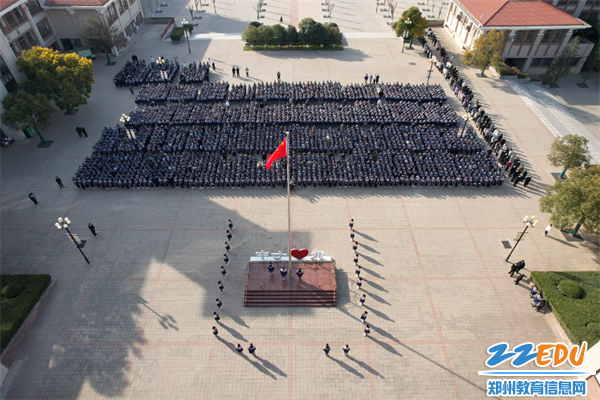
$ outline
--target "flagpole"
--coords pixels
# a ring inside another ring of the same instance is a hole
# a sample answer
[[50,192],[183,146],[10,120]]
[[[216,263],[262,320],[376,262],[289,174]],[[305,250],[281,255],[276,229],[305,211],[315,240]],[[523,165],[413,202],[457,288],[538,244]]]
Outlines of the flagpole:
[[290,163],[289,142],[289,138],[290,134],[288,130],[286,133],[286,157],[287,179],[287,191],[288,213],[288,272],[291,277],[292,271],[292,266],[291,257],[292,259],[291,250],[292,237],[291,234],[291,212],[290,189]]

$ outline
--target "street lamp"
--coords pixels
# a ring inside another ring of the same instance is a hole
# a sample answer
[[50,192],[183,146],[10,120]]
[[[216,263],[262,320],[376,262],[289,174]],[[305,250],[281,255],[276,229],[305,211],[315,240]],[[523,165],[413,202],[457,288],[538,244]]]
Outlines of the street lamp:
[[69,230],[68,227],[71,223],[69,219],[65,217],[64,219],[59,217],[57,223],[55,223],[55,226],[60,230],[64,228],[68,233],[71,238],[76,245],[76,246],[79,250],[88,264],[90,264],[90,262],[85,255],[82,250],[78,243],[73,236]]
[[184,33],[186,37],[187,41],[189,54],[191,54],[191,51],[189,41],[189,34],[188,27],[186,27],[188,24],[187,20],[185,19],[182,20],[182,25],[184,29]]
[[122,114],[120,121],[125,125],[127,137],[130,139],[136,139],[135,130],[127,127],[128,122],[130,121],[131,117],[125,114]]
[[463,137],[466,129],[467,123],[473,119],[470,115],[471,114],[466,114],[462,117],[465,121],[460,137]]
[[508,262],[510,257],[514,251],[521,240],[523,237],[524,239],[525,233],[526,233],[528,228],[531,226],[532,228],[536,226],[538,221],[536,220],[535,219],[535,215],[530,216],[532,217],[527,216],[523,219],[523,223],[524,222],[526,226],[525,230],[521,233],[514,247],[506,259],[506,262]]
[[[409,31],[411,30],[409,29],[413,27],[408,28],[410,27],[408,26],[412,24],[412,20],[409,18],[408,17],[405,21],[405,23]],[[411,32],[409,32],[410,37],[409,48],[410,49],[412,49],[413,35],[413,33]]]
[[427,81],[426,85],[428,88],[428,83],[432,73],[433,65],[435,62],[433,58],[433,56],[430,60],[431,65],[429,70],[427,74]]

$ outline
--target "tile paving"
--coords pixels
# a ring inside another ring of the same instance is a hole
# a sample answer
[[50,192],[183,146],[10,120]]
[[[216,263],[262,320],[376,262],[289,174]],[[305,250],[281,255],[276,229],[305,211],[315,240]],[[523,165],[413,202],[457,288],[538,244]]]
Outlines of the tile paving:
[[[484,399],[486,380],[476,374],[484,367],[487,347],[496,342],[559,341],[546,316],[530,309],[526,280],[516,287],[507,275],[506,251],[500,243],[522,228],[522,216],[537,213],[540,227],[547,225],[548,215],[538,214],[538,199],[556,171],[545,160],[553,135],[506,82],[476,77],[475,70],[462,69],[480,99],[522,157],[535,178],[529,188],[507,186],[499,189],[299,189],[292,202],[294,245],[327,252],[337,262],[338,304],[337,308],[261,309],[243,307],[244,267],[255,250],[287,250],[285,193],[275,190],[77,190],[68,180],[99,138],[103,126],[116,124],[121,113],[134,109],[133,96],[112,86],[112,77],[134,51],[141,59],[158,54],[183,61],[210,57],[219,63],[215,79],[226,79],[231,64],[249,65],[252,78],[234,81],[271,80],[280,69],[287,80],[338,80],[344,83],[358,82],[367,71],[379,72],[384,81],[425,82],[428,63],[419,50],[401,52],[396,39],[348,39],[349,48],[336,54],[245,54],[237,41],[193,41],[191,57],[183,47],[157,41],[161,28],[145,24],[113,67],[105,67],[103,59],[95,62],[96,83],[90,101],[74,116],[56,115],[44,136],[55,143],[48,149],[36,149],[35,138],[2,150],[1,259],[3,273],[50,273],[59,280],[37,322],[16,357],[23,362],[6,398],[11,399],[192,399],[327,399],[353,396],[366,399]],[[527,259],[527,270],[598,270],[598,241],[567,241],[555,230],[545,239],[537,228],[515,251],[514,259]],[[355,219],[372,335],[363,337],[348,231],[349,218]],[[231,218],[235,225],[226,290],[222,297],[217,288],[227,219]],[[88,266],[70,242],[52,226],[58,216],[70,216],[74,231],[88,241],[84,250],[92,262]],[[216,295],[224,301],[219,339],[210,333]],[[252,341],[258,348],[256,356],[237,354],[232,348],[239,342],[246,347]],[[373,32],[376,20],[371,15],[364,26],[353,31]],[[91,138],[78,140],[74,127],[84,125]],[[291,0],[290,10],[318,6]],[[459,52],[441,29],[438,33],[451,51]],[[93,222],[101,234],[92,238],[86,223]],[[67,187],[60,191],[52,177],[60,175]],[[35,191],[41,205],[35,207],[26,196]],[[329,358],[320,350],[326,341],[333,347]],[[352,349],[347,359],[340,348],[347,342]],[[433,74],[432,83],[442,83],[439,74]]]

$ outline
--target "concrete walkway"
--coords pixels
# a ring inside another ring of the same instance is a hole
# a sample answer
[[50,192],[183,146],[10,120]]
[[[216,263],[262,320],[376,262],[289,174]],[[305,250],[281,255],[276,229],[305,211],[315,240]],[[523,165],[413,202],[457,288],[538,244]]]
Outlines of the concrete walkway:
[[522,84],[518,82],[508,80],[506,81],[543,123],[555,137],[560,138],[570,134],[576,134],[587,138],[592,164],[600,164],[600,139],[595,135],[582,123],[552,94],[546,89],[540,86],[533,84]]

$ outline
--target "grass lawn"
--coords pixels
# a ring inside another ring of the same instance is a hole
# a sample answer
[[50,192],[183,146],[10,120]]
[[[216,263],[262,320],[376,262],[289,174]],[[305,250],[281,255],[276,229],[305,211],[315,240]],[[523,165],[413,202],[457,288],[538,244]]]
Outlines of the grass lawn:
[[267,45],[267,47],[264,45],[254,45],[253,49],[250,45],[249,45],[247,43],[244,47],[244,51],[317,51],[315,50],[324,51],[342,51],[344,46],[337,44],[335,46],[331,44],[326,44],[322,47],[319,45],[309,45],[309,48],[305,45],[292,45],[289,47],[286,45],[282,45],[279,48],[278,45]]
[[[547,301],[555,316],[572,342],[579,345],[584,341],[588,341],[588,349],[600,340],[600,272],[593,271],[587,272],[545,272],[535,271],[531,273],[534,283],[538,288],[543,298]],[[571,281],[566,283],[562,281]]]
[[37,302],[51,282],[51,275],[0,275],[0,284],[2,291],[0,309],[0,334],[1,346],[0,351],[3,351]]

